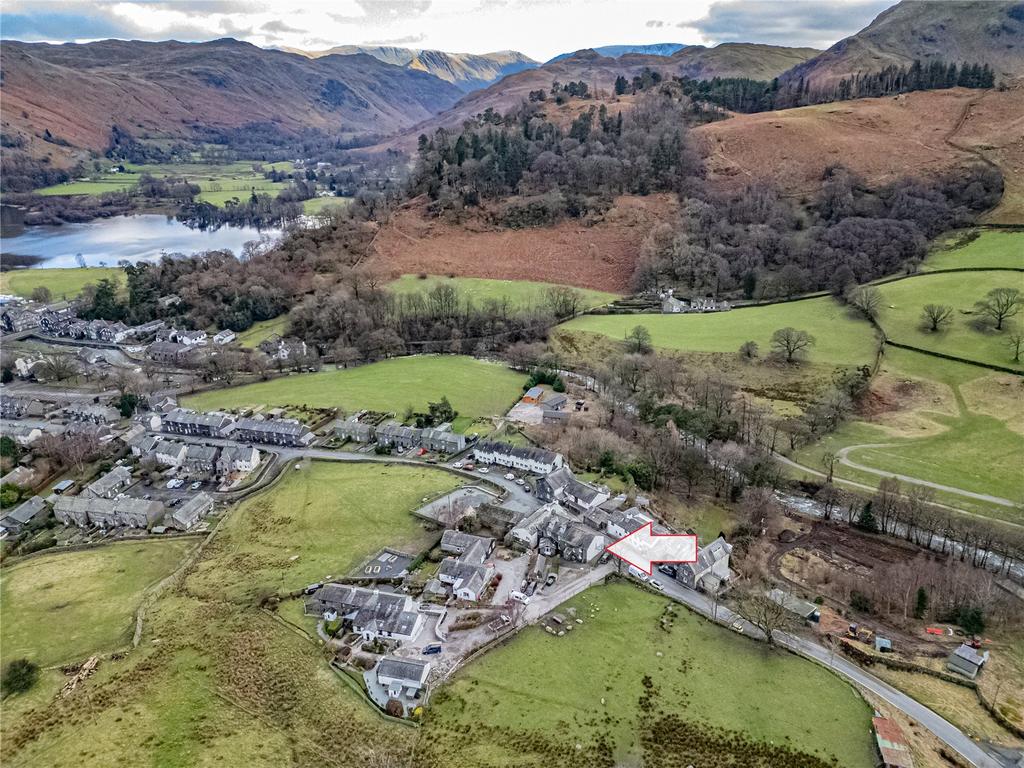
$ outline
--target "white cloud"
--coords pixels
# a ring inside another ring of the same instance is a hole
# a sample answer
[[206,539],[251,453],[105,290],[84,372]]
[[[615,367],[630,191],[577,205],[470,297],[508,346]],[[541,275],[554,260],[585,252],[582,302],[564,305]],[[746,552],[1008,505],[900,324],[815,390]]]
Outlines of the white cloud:
[[417,47],[477,53],[513,48],[542,61],[566,51],[612,44],[676,42],[691,44],[709,44],[742,38],[750,41],[800,45],[833,41],[862,27],[864,17],[890,0],[855,0],[803,2],[799,0],[716,2],[709,0],[437,0],[303,0],[163,0],[5,0],[3,34],[22,39],[72,39],[100,34],[125,38],[201,40],[231,35],[259,45],[314,47],[405,40],[416,41]]

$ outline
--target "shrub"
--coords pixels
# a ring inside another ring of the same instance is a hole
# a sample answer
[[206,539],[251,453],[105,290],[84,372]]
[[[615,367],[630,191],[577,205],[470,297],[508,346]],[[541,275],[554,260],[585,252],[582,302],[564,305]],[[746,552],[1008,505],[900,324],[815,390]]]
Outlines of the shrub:
[[872,604],[870,598],[866,595],[857,591],[852,591],[850,597],[850,606],[856,611],[864,613],[872,613]]
[[8,696],[27,692],[35,685],[39,674],[39,668],[35,663],[27,659],[22,658],[11,661],[4,667],[0,681],[0,690],[4,699]]

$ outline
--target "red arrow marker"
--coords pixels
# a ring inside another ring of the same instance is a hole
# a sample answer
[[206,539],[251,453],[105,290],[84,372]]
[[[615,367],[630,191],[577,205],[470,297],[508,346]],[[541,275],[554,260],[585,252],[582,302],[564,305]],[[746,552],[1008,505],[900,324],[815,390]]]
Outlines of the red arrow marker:
[[697,536],[690,534],[653,534],[652,523],[649,523],[606,547],[606,551],[651,576],[654,563],[691,563],[697,561]]

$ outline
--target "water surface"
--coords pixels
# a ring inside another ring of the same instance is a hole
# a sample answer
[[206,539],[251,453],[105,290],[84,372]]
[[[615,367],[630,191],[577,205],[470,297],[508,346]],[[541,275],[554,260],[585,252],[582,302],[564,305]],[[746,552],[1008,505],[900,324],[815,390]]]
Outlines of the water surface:
[[193,229],[164,215],[147,214],[134,216],[121,216],[87,222],[54,226],[25,226],[17,236],[0,238],[0,249],[9,263],[8,255],[27,256],[35,268],[94,266],[115,266],[121,261],[133,262],[159,259],[162,255],[178,253],[187,255],[208,250],[229,250],[239,256],[245,243],[265,236],[275,240],[281,235],[280,230],[260,230],[250,227],[222,227],[216,230]]

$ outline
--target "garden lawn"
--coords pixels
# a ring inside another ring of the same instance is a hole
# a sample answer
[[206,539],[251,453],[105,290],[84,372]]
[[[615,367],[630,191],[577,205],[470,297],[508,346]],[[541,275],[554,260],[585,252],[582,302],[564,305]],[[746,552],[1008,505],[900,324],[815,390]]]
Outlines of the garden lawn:
[[364,409],[397,413],[400,419],[409,405],[418,411],[425,411],[429,402],[435,402],[446,395],[459,415],[454,428],[464,428],[477,417],[504,413],[522,393],[525,377],[497,363],[485,362],[462,356],[423,356],[397,358],[354,368],[288,376],[268,381],[202,393],[185,399],[186,406],[200,410],[229,409],[263,404],[272,406],[303,405],[314,407],[338,407],[349,413]]
[[[1004,287],[1015,288],[1024,292],[1024,273],[1009,270],[924,274],[878,286],[883,298],[883,306],[877,319],[889,338],[897,342],[974,361],[1024,370],[1024,363],[1013,363],[1013,355],[1006,345],[1007,331],[977,330],[973,324],[981,317],[974,309],[975,302],[983,299],[990,290]],[[921,315],[923,306],[930,303],[953,306],[954,310],[951,324],[936,333],[922,327]]]
[[[561,288],[565,287],[542,282],[457,277],[428,276],[424,280],[415,275],[404,275],[387,286],[392,292],[403,294],[426,292],[440,284],[453,286],[457,288],[461,297],[472,300],[478,305],[488,300],[499,300],[506,299],[513,305],[520,308],[536,307],[544,304],[546,292],[551,288]],[[616,294],[587,289],[575,288],[581,296],[581,310],[608,304],[619,298]]]
[[80,661],[95,653],[112,651],[128,644],[134,630],[134,614],[146,589],[172,572],[195,542],[188,539],[164,541],[114,543],[97,549],[43,555],[0,569],[0,592],[4,613],[0,633],[3,661],[26,657],[44,666]]
[[951,238],[948,246],[938,249],[928,256],[923,265],[923,269],[930,270],[972,267],[1024,269],[1024,231],[1015,231],[986,230],[962,246],[956,247],[959,238]]
[[[562,637],[551,636],[537,627],[529,627],[507,644],[493,650],[460,671],[448,687],[436,693],[428,713],[422,745],[432,765],[595,765],[604,739],[616,765],[733,765],[729,737],[765,742],[856,768],[875,765],[869,708],[852,687],[821,667],[784,652],[776,652],[695,616],[681,606],[621,582],[590,589],[570,602],[584,622]],[[668,742],[673,730],[661,717],[676,716],[692,727],[689,737]],[[667,632],[658,623],[666,606],[673,605],[676,613]],[[763,756],[760,762],[741,762],[752,767],[783,764]],[[655,745],[639,743],[643,733],[652,734]],[[811,761],[789,759],[785,765],[815,765]],[[645,713],[643,702],[649,685],[651,704]],[[695,743],[704,748],[703,754],[693,751]],[[565,617],[568,604],[557,611]]]
[[124,271],[116,267],[89,267],[87,268],[50,268],[24,269],[0,272],[0,293],[29,297],[34,289],[41,286],[49,289],[54,300],[71,299],[79,295],[84,287],[89,284],[94,285],[103,279],[111,279],[124,286]]
[[830,297],[740,309],[719,313],[683,315],[653,314],[631,315],[585,315],[561,325],[560,329],[593,333],[621,340],[636,326],[641,325],[649,329],[654,347],[689,352],[736,352],[747,339],[757,342],[761,355],[770,353],[770,340],[774,331],[787,326],[808,331],[817,339],[805,358],[810,362],[837,365],[863,365],[872,363],[877,342],[870,325]]
[[239,332],[236,336],[236,340],[243,348],[256,348],[263,341],[273,335],[284,335],[289,322],[287,314],[268,320],[256,322],[245,331]]
[[265,594],[291,591],[332,576],[343,576],[385,545],[414,554],[429,547],[439,537],[409,513],[420,506],[424,497],[432,498],[461,484],[456,476],[436,469],[334,462],[313,462],[300,465],[301,470],[288,469],[283,479],[269,490],[243,502],[225,521],[209,555],[195,569],[189,584],[196,595],[206,598],[220,596],[235,602],[249,602]]

